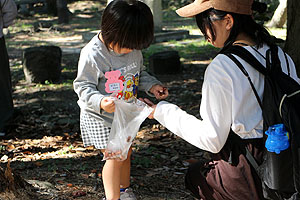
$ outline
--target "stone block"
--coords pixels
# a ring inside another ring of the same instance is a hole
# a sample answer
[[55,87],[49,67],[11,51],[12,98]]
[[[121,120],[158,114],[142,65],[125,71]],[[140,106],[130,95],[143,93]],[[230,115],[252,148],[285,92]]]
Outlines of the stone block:
[[61,47],[53,46],[40,46],[38,47],[33,47],[25,49],[23,53],[23,69],[25,76],[26,81],[29,83],[44,83],[46,80],[52,82],[56,82],[60,80],[61,70],[61,60],[62,52],[60,48]]
[[149,66],[150,72],[157,75],[160,74],[162,75],[167,74],[177,74],[182,72],[182,68],[179,55],[177,51],[162,51],[164,52],[159,52],[152,54],[149,58]]

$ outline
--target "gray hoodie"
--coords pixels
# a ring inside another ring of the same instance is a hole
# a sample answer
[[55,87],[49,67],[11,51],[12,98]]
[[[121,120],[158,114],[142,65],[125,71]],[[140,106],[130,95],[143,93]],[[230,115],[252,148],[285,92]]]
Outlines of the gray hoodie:
[[103,97],[109,96],[114,92],[118,92],[118,98],[130,101],[136,96],[138,90],[142,90],[148,92],[153,85],[158,84],[162,84],[157,79],[147,73],[143,64],[143,58],[141,50],[134,50],[127,54],[117,54],[113,51],[107,49],[103,42],[99,39],[98,34],[91,39],[91,40],[81,51],[78,66],[77,76],[73,83],[75,91],[79,97],[78,104],[81,108],[81,112],[86,112],[97,119],[102,120],[106,125],[110,127],[113,119],[113,113],[108,113],[100,109],[100,103]]

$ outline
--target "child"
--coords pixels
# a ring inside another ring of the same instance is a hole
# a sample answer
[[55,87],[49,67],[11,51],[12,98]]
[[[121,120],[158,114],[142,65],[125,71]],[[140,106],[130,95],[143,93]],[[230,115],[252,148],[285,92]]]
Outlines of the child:
[[[151,11],[147,5],[139,1],[133,0],[114,0],[108,4],[103,13],[102,17],[100,33],[93,37],[89,43],[82,49],[78,65],[78,72],[77,77],[74,81],[74,89],[79,98],[78,103],[81,109],[80,120],[80,125],[83,142],[85,146],[93,145],[104,153],[107,144],[115,106],[114,102],[110,98],[111,93],[118,93],[118,98],[130,102],[137,96],[137,89],[143,90],[147,93],[151,93],[158,99],[165,99],[168,95],[168,90],[162,86],[160,82],[155,78],[149,75],[144,69],[141,49],[148,47],[151,43],[153,39],[153,17]],[[131,148],[125,161],[107,160],[104,165],[102,175],[106,199],[110,200],[125,199],[127,200],[136,199],[130,188],[130,160]]]

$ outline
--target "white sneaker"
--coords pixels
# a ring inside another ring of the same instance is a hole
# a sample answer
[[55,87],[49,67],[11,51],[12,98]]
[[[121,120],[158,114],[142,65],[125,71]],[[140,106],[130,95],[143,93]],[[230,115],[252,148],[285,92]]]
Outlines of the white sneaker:
[[137,200],[134,194],[132,189],[131,188],[127,188],[124,192],[120,192],[120,200]]

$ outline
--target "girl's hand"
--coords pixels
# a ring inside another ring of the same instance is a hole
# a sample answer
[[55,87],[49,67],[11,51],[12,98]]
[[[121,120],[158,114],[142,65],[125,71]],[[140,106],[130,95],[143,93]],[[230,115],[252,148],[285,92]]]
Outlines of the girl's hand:
[[145,103],[149,106],[153,108],[153,110],[148,117],[150,119],[154,119],[154,115],[156,107],[156,105],[148,99],[147,98],[141,99],[143,98],[138,99],[142,101]]
[[100,107],[100,108],[109,113],[113,113],[115,110],[115,104],[112,98],[110,97],[105,97],[101,100]]
[[168,90],[167,88],[157,84],[157,85],[152,86],[150,90],[149,91],[153,94],[155,95],[156,99],[163,99],[167,98],[169,93],[168,94]]

